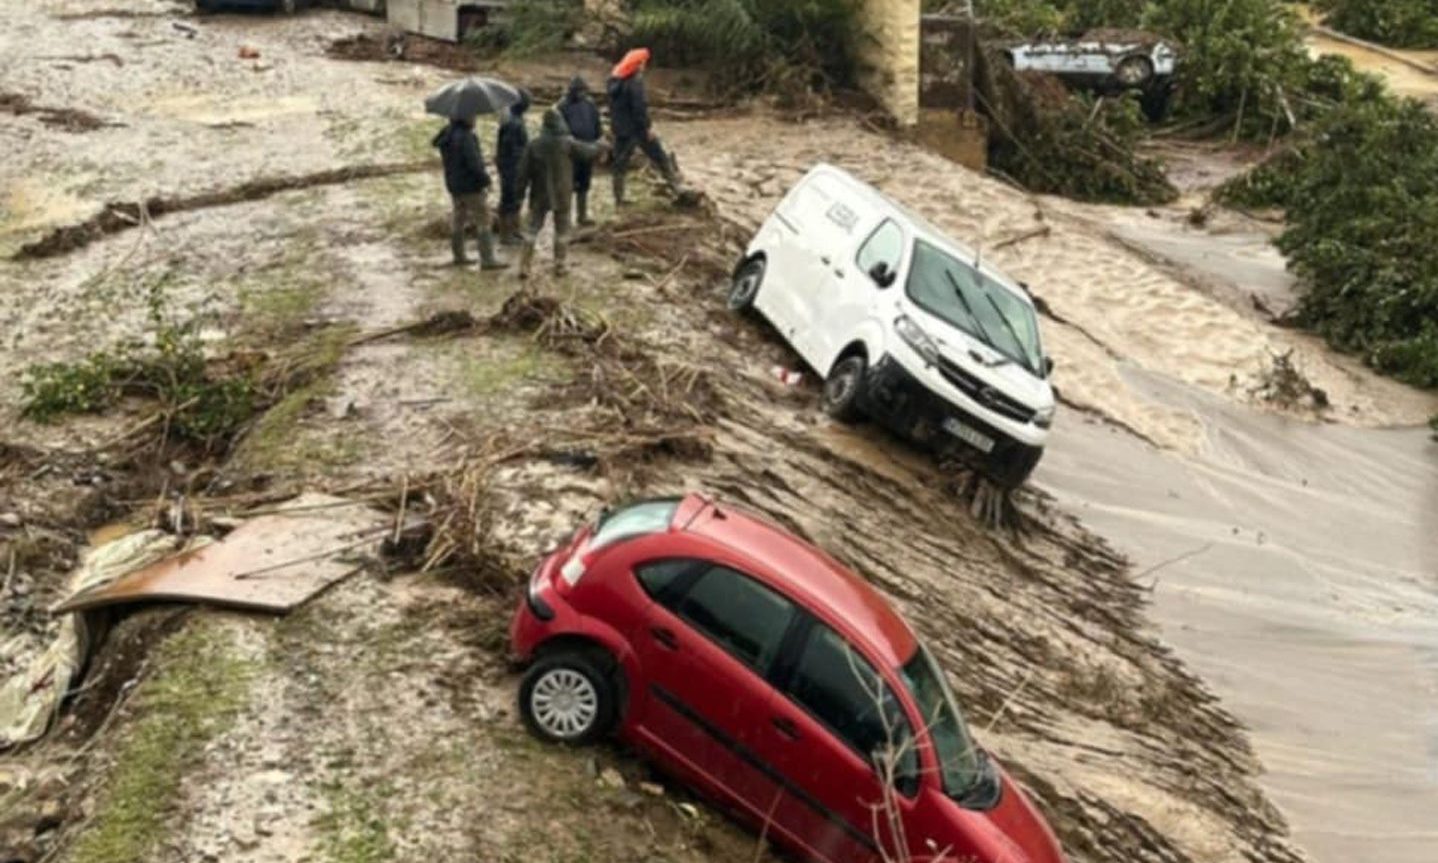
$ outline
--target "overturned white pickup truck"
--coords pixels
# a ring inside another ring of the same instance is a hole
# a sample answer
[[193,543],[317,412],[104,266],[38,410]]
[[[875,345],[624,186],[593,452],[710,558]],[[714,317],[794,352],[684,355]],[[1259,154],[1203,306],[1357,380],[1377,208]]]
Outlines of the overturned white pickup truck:
[[1128,91],[1141,91],[1144,110],[1151,118],[1158,119],[1164,112],[1173,89],[1180,54],[1174,45],[1153,34],[1137,31],[1096,30],[1072,39],[1050,39],[1006,44],[1003,49],[1005,57],[1016,71],[1036,71],[1055,75],[1069,85],[1110,95]]

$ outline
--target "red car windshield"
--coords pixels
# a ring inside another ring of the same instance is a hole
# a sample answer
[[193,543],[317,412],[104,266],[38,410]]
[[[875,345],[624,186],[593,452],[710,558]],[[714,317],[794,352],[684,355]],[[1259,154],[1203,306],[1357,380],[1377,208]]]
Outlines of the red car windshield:
[[985,777],[982,758],[963,720],[944,675],[927,649],[921,644],[915,654],[900,670],[902,680],[920,710],[923,723],[929,733],[939,763],[944,791],[955,798],[965,797]]

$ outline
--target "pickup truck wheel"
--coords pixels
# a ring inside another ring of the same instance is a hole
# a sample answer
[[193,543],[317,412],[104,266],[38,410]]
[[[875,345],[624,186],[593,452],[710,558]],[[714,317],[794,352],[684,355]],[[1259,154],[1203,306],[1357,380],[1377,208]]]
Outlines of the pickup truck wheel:
[[541,657],[528,670],[522,680],[519,692],[519,708],[524,724],[533,735],[546,742],[582,745],[596,741],[611,732],[618,716],[617,689],[611,676],[605,672],[595,654],[577,649],[562,649]]
[[862,414],[859,402],[863,389],[868,364],[862,355],[853,355],[841,359],[832,369],[825,381],[822,397],[823,409],[832,417],[843,422],[852,422],[860,418]]
[[765,270],[765,259],[755,258],[744,263],[734,276],[727,299],[727,305],[730,310],[736,312],[746,312],[752,308],[763,281]]
[[1138,88],[1144,86],[1152,77],[1154,73],[1154,67],[1152,61],[1146,57],[1138,56],[1131,56],[1122,60],[1115,70],[1114,75],[1118,83],[1126,89]]

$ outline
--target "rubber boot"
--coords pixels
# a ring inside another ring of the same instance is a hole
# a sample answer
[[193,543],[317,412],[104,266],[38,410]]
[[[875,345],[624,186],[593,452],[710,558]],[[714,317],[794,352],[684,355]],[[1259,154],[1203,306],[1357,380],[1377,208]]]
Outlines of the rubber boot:
[[495,238],[493,232],[489,230],[485,230],[480,233],[479,242],[481,261],[481,270],[490,271],[506,269],[510,264],[499,259],[496,254],[495,247]]
[[627,206],[627,202],[625,199],[625,175],[621,172],[615,172],[612,177],[614,201],[617,208]]
[[683,185],[678,173],[675,158],[672,153],[666,153],[662,164],[658,166],[662,177],[672,194],[678,197],[684,196],[687,191]]
[[505,246],[516,247],[523,244],[523,237],[519,227],[520,217],[519,212],[501,214],[499,227],[500,243]]
[[452,231],[451,239],[452,255],[452,262],[454,266],[463,266],[470,263],[465,251],[466,241],[465,233],[462,229],[457,231]]
[[557,231],[554,238],[554,257],[553,272],[556,277],[562,277],[568,274],[567,261],[568,237]]
[[535,253],[535,244],[533,240],[526,240],[520,253],[519,266],[519,270],[518,275],[521,280],[526,280],[529,278],[533,260]]
[[585,227],[594,225],[596,223],[589,217],[588,208],[588,193],[585,191],[576,193],[576,204],[577,224]]

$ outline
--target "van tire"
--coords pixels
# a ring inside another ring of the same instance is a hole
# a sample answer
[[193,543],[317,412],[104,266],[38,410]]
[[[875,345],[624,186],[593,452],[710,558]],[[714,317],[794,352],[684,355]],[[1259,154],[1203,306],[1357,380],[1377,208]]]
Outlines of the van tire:
[[855,422],[863,416],[860,401],[864,389],[867,372],[867,362],[863,354],[852,354],[839,359],[824,382],[822,404],[826,413],[834,419],[844,422]]
[[518,697],[519,713],[528,731],[543,742],[585,745],[601,740],[612,731],[618,719],[618,688],[596,652],[574,647],[565,647],[542,655],[526,672],[521,682]]
[[1022,446],[1015,448],[1003,456],[992,461],[986,473],[997,483],[1007,489],[1015,489],[1021,487],[1036,468],[1044,452],[1042,448]]
[[738,270],[733,277],[726,302],[728,308],[733,312],[742,313],[752,310],[755,300],[762,285],[766,267],[766,263],[764,257],[755,257],[746,261]]

